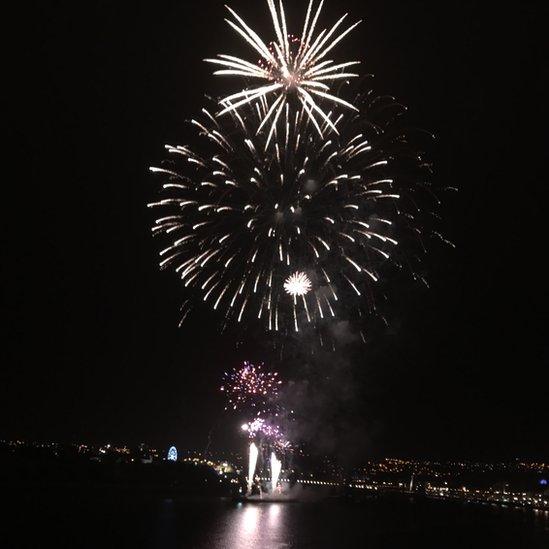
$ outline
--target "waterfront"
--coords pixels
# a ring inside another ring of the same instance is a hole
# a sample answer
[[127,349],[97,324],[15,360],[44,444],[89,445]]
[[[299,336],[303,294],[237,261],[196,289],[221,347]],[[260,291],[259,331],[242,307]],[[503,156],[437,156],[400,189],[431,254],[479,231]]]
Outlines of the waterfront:
[[207,549],[356,548],[380,549],[418,547],[423,549],[502,548],[547,549],[549,541],[549,513],[483,505],[406,499],[379,499],[357,503],[342,499],[319,502],[244,504],[220,498],[200,499],[175,496],[171,497],[141,490],[120,490],[106,487],[100,490],[44,489],[5,494],[12,502],[10,515],[3,525],[11,542],[7,547],[22,548],[54,545],[58,547],[91,548],[109,547],[140,549]]

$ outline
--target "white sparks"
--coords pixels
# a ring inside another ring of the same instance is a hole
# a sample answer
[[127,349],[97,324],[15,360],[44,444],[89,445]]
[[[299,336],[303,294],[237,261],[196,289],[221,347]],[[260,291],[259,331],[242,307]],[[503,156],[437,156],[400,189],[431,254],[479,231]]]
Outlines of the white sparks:
[[[332,59],[323,60],[334,47],[358,25],[360,21],[351,25],[344,30],[340,28],[347,15],[342,16],[329,30],[326,29],[315,35],[318,20],[323,6],[324,0],[315,8],[314,0],[310,0],[301,38],[293,38],[288,34],[286,17],[282,0],[277,8],[273,0],[267,0],[276,37],[273,42],[264,41],[234,10],[226,6],[234,20],[227,19],[227,23],[259,54],[260,60],[254,63],[231,55],[219,54],[217,58],[204,60],[219,67],[213,74],[223,76],[235,76],[255,80],[258,84],[231,95],[221,100],[222,109],[218,116],[236,111],[243,106],[272,97],[277,97],[267,110],[259,127],[258,133],[268,121],[272,120],[269,135],[273,133],[289,94],[298,94],[306,112],[321,136],[322,130],[313,113],[317,113],[327,126],[337,133],[337,129],[326,112],[316,102],[312,94],[327,102],[336,103],[352,110],[357,110],[355,106],[329,93],[330,85],[360,75],[347,71],[349,67],[361,64],[357,61],[334,64]],[[314,17],[310,16],[316,8]]]
[[312,289],[312,284],[310,280],[306,274],[302,272],[296,272],[287,279],[284,285],[284,288],[287,293],[295,298],[307,295]]

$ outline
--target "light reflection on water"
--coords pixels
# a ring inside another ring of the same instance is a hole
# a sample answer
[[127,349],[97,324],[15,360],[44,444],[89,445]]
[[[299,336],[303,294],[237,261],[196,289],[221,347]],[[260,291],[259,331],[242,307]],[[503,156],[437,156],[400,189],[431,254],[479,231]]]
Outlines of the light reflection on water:
[[227,549],[270,548],[280,548],[290,546],[284,539],[287,535],[283,519],[284,515],[281,511],[281,503],[266,503],[264,504],[238,504],[218,530],[213,537],[219,543],[214,547],[223,547]]
[[[501,549],[514,549],[521,547],[532,549],[547,549],[547,522],[539,524],[532,514],[494,509],[488,511],[482,508],[432,504],[416,505],[405,502],[379,502],[369,505],[348,504],[344,502],[326,503],[265,503],[225,504],[213,507],[201,535],[194,538],[195,543],[186,544],[180,537],[177,549],[335,549],[360,548],[377,549],[419,547],[423,549],[453,549],[497,547]],[[153,549],[171,549],[171,546],[163,545]],[[470,546],[465,540],[474,540]]]
[[0,549],[54,547],[61,549],[99,549],[105,547],[140,549],[404,549],[415,547],[426,549],[549,549],[549,513],[421,500],[414,502],[391,498],[360,502],[342,500],[307,502],[269,502],[240,504],[222,499],[177,497],[161,499],[155,495],[136,491],[117,491],[19,491],[3,495],[8,504],[0,522]]

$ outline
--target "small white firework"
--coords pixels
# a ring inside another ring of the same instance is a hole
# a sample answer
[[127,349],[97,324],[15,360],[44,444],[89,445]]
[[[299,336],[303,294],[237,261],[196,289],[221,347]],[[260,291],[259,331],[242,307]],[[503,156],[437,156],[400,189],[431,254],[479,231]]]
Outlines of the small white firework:
[[260,56],[259,61],[253,63],[234,56],[219,54],[217,59],[206,59],[207,62],[222,66],[213,74],[220,75],[241,76],[259,81],[259,84],[224,98],[219,102],[222,106],[219,116],[238,110],[242,106],[258,101],[268,106],[257,133],[269,122],[271,125],[267,147],[291,93],[295,95],[320,135],[324,136],[322,125],[338,134],[337,129],[331,118],[331,113],[326,113],[317,102],[323,100],[341,105],[353,110],[358,110],[355,106],[330,93],[330,84],[342,80],[359,76],[355,73],[348,72],[348,68],[361,62],[356,61],[334,64],[334,60],[325,59],[331,50],[361,22],[355,23],[342,32],[340,28],[348,14],[340,18],[329,30],[325,29],[316,35],[315,31],[324,1],[322,0],[313,16],[314,0],[310,0],[301,38],[294,38],[288,34],[284,5],[280,0],[278,10],[273,0],[267,0],[277,39],[268,45],[233,9],[226,7],[235,19],[226,21]]
[[284,285],[286,292],[290,295],[294,297],[301,297],[306,295],[310,292],[312,288],[312,284],[310,280],[306,274],[302,272],[296,272],[287,279]]

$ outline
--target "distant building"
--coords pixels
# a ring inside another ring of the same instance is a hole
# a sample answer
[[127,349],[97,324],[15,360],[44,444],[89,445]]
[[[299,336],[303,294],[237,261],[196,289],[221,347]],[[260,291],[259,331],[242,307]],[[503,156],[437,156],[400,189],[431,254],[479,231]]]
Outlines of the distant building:
[[147,445],[143,443],[139,445],[138,452],[139,459],[141,463],[146,464],[151,464],[153,461],[152,454],[151,450],[148,445]]

